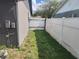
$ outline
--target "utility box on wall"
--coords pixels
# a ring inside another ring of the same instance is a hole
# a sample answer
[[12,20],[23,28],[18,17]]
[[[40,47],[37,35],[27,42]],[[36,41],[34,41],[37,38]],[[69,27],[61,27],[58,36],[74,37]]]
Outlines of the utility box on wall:
[[28,1],[27,0],[0,0],[0,45],[4,45],[12,47],[16,47],[20,46],[23,41],[25,37],[26,35],[27,37],[28,29],[28,11],[29,13],[28,9],[24,3],[26,1],[28,4]]

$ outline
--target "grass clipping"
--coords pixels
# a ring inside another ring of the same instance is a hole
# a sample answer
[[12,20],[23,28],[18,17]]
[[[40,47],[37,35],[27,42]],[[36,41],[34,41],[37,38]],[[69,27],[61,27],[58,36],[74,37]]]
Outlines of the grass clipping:
[[9,52],[8,59],[39,59],[38,56],[38,49],[36,45],[36,41],[35,34],[34,32],[29,32],[29,34],[28,38],[25,38],[25,39],[21,47],[22,48],[8,48],[8,54]]

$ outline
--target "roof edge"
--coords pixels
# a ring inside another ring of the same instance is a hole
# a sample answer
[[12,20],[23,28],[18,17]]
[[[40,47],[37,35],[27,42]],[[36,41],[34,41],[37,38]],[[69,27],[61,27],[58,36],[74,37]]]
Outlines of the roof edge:
[[64,2],[60,3],[60,4],[56,10],[53,14],[52,16],[56,16],[54,15],[66,4],[68,0],[64,0]]

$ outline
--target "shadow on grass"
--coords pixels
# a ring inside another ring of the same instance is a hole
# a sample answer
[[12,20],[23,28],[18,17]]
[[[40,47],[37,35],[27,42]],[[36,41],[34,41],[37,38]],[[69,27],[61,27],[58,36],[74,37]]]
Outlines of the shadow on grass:
[[35,30],[34,32],[35,32],[36,39],[38,50],[39,55],[39,59],[77,59],[73,56],[64,48],[58,43],[56,43],[58,42],[54,40],[47,32],[43,31],[39,31]]

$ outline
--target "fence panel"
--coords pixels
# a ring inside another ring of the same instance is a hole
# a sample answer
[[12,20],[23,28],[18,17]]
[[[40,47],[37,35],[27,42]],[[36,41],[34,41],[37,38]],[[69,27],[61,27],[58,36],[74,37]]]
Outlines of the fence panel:
[[30,18],[29,23],[30,30],[44,30],[45,26],[45,19],[43,18]]

